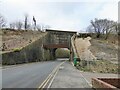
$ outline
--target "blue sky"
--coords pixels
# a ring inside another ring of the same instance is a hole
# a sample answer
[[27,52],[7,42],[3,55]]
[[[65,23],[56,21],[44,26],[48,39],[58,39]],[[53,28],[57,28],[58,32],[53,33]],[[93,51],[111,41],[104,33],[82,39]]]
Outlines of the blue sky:
[[32,25],[32,18],[34,15],[37,21],[37,24],[45,24],[50,25],[52,29],[70,30],[73,31],[84,31],[86,27],[90,24],[90,20],[92,20],[95,18],[106,18],[112,20],[117,21],[118,17],[118,1],[116,0],[83,0],[85,1],[79,0],[41,0],[0,0],[0,12],[6,19],[8,23],[11,22],[19,20],[24,21],[24,15],[27,14],[29,15],[29,20],[31,23]]

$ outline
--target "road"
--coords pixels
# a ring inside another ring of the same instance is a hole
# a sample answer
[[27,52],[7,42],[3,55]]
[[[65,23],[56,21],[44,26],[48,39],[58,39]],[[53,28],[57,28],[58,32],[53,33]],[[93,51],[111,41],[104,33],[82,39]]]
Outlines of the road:
[[2,88],[38,88],[41,84],[52,71],[53,69],[59,65],[62,61],[60,61],[56,60],[56,61],[39,62],[38,63],[26,64],[13,67],[7,68],[2,70]]
[[72,62],[67,62],[67,61],[61,65],[58,72],[57,73],[50,87],[51,88],[77,88],[81,90],[80,88],[89,88],[89,90],[92,90],[90,89],[91,87],[91,86],[87,80],[85,78],[80,72],[79,70],[74,67],[71,63]]

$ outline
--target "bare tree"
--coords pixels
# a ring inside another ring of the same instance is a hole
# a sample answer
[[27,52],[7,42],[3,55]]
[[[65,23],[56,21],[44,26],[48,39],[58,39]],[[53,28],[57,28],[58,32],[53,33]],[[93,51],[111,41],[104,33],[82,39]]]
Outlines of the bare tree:
[[27,30],[32,30],[32,26],[29,22],[27,25]]
[[39,31],[41,31],[41,25],[36,25],[36,29]]
[[6,23],[5,19],[0,13],[0,28],[1,28],[5,27]]
[[116,29],[118,33],[119,36],[120,34],[120,23],[118,23],[116,27]]
[[28,15],[26,13],[25,18],[24,25],[24,29],[27,30],[28,28]]
[[32,27],[29,21],[28,14],[25,15],[24,28],[26,30],[32,30]]
[[120,30],[119,27],[120,29],[120,23],[117,23],[116,21],[115,26],[115,30],[116,34],[119,34]]
[[34,16],[33,16],[34,28],[35,31],[37,27],[36,26],[36,20]]
[[15,29],[16,25],[14,22],[11,22],[9,25],[10,29]]
[[91,20],[91,23],[94,28],[96,35],[97,33],[97,38],[101,37],[100,36],[101,31],[100,27],[100,23],[99,23],[98,19],[95,19],[95,21]]
[[20,29],[21,31],[23,24],[21,21],[17,21],[16,23],[16,27],[19,31]]
[[110,20],[104,19],[97,19],[93,20],[95,21],[91,20],[92,27],[93,25],[94,30],[97,35],[97,39],[98,38],[102,35],[100,34],[106,34],[105,40],[106,39],[107,39],[111,31],[115,29],[112,28],[115,28],[115,22]]
[[105,30],[106,35],[105,39],[107,39],[110,34],[110,33],[115,34],[117,34],[116,23],[113,21],[108,22],[109,25],[107,25],[107,28]]

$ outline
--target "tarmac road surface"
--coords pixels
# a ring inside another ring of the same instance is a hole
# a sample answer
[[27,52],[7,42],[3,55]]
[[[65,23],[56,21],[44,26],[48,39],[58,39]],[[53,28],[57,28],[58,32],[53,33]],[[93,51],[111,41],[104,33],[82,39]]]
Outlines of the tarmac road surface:
[[60,60],[56,60],[54,61],[41,62],[29,64],[19,65],[14,67],[10,67],[8,68],[2,69],[2,88],[38,88],[41,84],[46,78],[53,70],[56,67],[62,62],[64,62]]

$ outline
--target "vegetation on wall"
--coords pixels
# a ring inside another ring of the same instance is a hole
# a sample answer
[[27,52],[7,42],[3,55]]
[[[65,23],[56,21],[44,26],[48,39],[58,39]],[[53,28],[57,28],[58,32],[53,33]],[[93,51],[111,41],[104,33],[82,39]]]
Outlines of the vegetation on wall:
[[45,50],[44,53],[44,60],[48,61],[50,59],[50,55],[49,50]]

